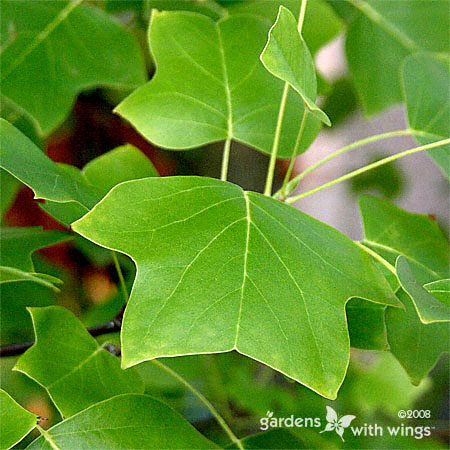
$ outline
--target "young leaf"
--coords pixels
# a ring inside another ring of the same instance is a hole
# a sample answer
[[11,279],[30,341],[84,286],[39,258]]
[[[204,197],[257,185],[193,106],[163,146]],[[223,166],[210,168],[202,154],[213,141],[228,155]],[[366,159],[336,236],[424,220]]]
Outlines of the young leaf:
[[401,301],[405,306],[405,310],[391,308],[387,308],[386,315],[386,325],[388,333],[388,339],[392,353],[404,368],[411,380],[413,384],[418,385],[434,366],[442,353],[448,352],[449,332],[449,327],[448,323],[437,323],[425,324],[420,320],[410,296],[400,289],[398,296]]
[[396,268],[398,277],[402,287],[404,290],[410,297],[413,303],[417,313],[422,323],[427,324],[439,322],[450,322],[450,307],[447,306],[425,290],[417,281],[412,272],[405,257],[401,256],[397,259]]
[[142,178],[158,176],[157,172],[150,160],[140,151],[135,147],[131,145],[124,145],[108,152],[92,160],[82,169],[82,173],[88,182],[92,185],[98,187],[102,196],[106,195],[109,190],[116,185],[122,182]]
[[36,338],[35,344],[19,359],[14,369],[25,374],[44,387],[63,417],[70,416],[82,410],[95,403],[122,393],[138,393],[143,392],[142,382],[138,374],[133,370],[123,371],[117,358],[97,344],[96,340],[89,335],[79,320],[72,315],[66,308],[54,306],[43,308],[28,308],[32,317]]
[[33,190],[36,198],[49,200],[61,203],[76,202],[87,210],[91,208],[100,198],[99,194],[88,184],[75,168],[69,171],[52,161],[30,140],[12,125],[3,119],[0,119],[0,163],[2,168],[6,170]]
[[50,275],[32,272],[25,272],[18,269],[12,267],[8,267],[0,266],[0,284],[4,283],[24,281],[32,281],[42,285],[50,288],[59,292],[55,285],[62,284],[61,280]]
[[[332,7],[322,0],[308,0],[308,4],[306,10],[302,33],[309,49],[313,55],[322,47],[335,38],[343,29],[343,23],[336,15]],[[247,0],[243,1],[231,2],[227,7],[230,14],[244,14],[263,19],[271,26],[274,22],[278,13],[280,5],[290,10],[295,17],[298,16],[301,2],[298,0]],[[316,25],[320,22],[320,26]]]
[[423,286],[427,291],[444,304],[450,307],[450,279],[439,280],[426,284]]
[[406,257],[415,276],[421,284],[447,277],[449,269],[448,261],[449,249],[447,241],[436,222],[427,216],[407,212],[386,201],[373,197],[363,196],[360,201],[360,208],[363,221],[365,242],[395,266],[396,257],[400,254]]
[[398,302],[384,279],[367,254],[337,231],[282,203],[262,195],[244,191],[236,185],[212,179],[192,177],[167,178],[136,180],[116,186],[93,210],[73,225],[75,231],[98,244],[128,254],[137,264],[137,276],[123,322],[122,335],[123,366],[128,367],[143,361],[163,356],[219,352],[236,350],[270,366],[329,398],[334,398],[345,375],[349,354],[349,341],[345,317],[345,305],[350,297],[360,297],[374,302],[399,306]]
[[276,20],[269,33],[269,38],[260,58],[267,70],[276,77],[288,83],[301,97],[305,104],[314,116],[319,120],[330,126],[331,124],[326,114],[314,103],[317,96],[317,83],[313,59],[305,42],[297,29],[297,22],[293,15],[287,8],[280,6],[279,12]]
[[131,35],[109,16],[100,10],[88,5],[82,5],[82,0],[50,2],[46,1],[6,0],[2,2],[2,49],[1,72],[2,95],[12,102],[32,117],[38,127],[40,134],[47,135],[65,119],[75,98],[82,90],[99,86],[107,86],[120,89],[131,89],[145,82],[145,70],[142,56],[138,45]]
[[0,449],[3,450],[9,449],[22,440],[36,425],[38,419],[37,416],[26,410],[20,405],[6,392],[0,389]]
[[[448,94],[448,88],[450,84],[449,61],[439,60],[431,55],[423,54],[417,54],[407,58],[403,67],[403,84],[409,125],[413,129],[428,133],[430,136],[415,136],[419,144],[423,145],[450,137],[450,98]],[[427,152],[430,156],[447,177],[450,178],[450,145]]]
[[113,449],[166,449],[187,448],[204,449],[219,448],[202,435],[180,415],[167,405],[146,395],[132,394],[123,394],[95,404],[49,429],[27,447],[29,449],[83,449],[87,450],[104,448]]
[[427,0],[406,0],[393,2],[385,0],[349,0],[359,12],[357,19],[350,26],[346,40],[346,53],[350,70],[365,111],[367,115],[373,115],[403,100],[400,77],[401,66],[406,56],[422,50],[440,53],[445,53],[449,51],[449,40],[447,34],[449,27],[448,5],[446,0],[436,0],[431,2]]
[[[134,127],[150,141],[161,147],[180,150],[197,147],[213,142],[232,138],[267,153],[271,151],[283,87],[283,83],[269,74],[260,62],[259,57],[266,41],[267,27],[261,20],[244,15],[234,16],[215,23],[210,18],[198,14],[183,12],[161,12],[153,11],[149,34],[150,45],[157,68],[155,77],[147,84],[135,91],[116,108],[117,112],[132,123]],[[304,109],[303,102],[295,96],[290,96],[287,107],[280,147],[280,157],[289,157],[294,147]],[[306,150],[319,131],[320,123],[313,117],[309,117],[300,151]]]

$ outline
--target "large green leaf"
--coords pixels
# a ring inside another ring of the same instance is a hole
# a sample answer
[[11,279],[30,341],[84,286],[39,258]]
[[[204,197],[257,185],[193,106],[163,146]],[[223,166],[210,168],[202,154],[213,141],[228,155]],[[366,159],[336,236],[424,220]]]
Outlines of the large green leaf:
[[422,323],[427,324],[439,322],[450,322],[450,308],[432,295],[418,283],[411,270],[405,257],[401,256],[397,260],[396,269],[399,280],[403,289],[410,297],[413,303],[417,313]]
[[[309,0],[307,5],[302,34],[307,44],[309,49],[313,55],[322,47],[336,37],[343,29],[343,24],[333,11],[332,7],[322,0]],[[270,25],[274,24],[280,5],[287,8],[297,17],[299,13],[301,0],[246,0],[242,1],[230,2],[227,6],[230,14],[249,14],[264,20]]]
[[84,207],[87,212],[100,198],[99,194],[92,188],[76,170],[67,170],[52,161],[30,140],[12,125],[3,119],[0,119],[0,161],[1,167],[10,173],[33,190],[36,198],[49,200],[60,203],[75,202]]
[[[157,68],[156,74],[152,81],[135,91],[116,108],[117,112],[131,123],[139,132],[156,145],[172,149],[185,149],[231,138],[252,146],[267,153],[271,150],[284,83],[271,75],[264,69],[259,57],[266,41],[268,26],[260,20],[243,14],[215,22],[203,15],[185,12],[161,12],[153,11],[149,33],[150,45]],[[291,95],[288,100],[280,147],[280,157],[289,157],[294,147],[304,109],[302,99]],[[307,122],[300,152],[308,148],[320,129],[320,122],[310,115]]]
[[[421,54],[408,57],[403,67],[403,76],[404,92],[407,109],[408,121],[411,128],[428,133],[431,136],[416,136],[417,141],[422,145],[450,137],[450,98],[448,94],[448,89],[450,84],[449,61],[439,60],[431,55]],[[450,146],[443,147],[427,152],[449,179],[450,177]]]
[[9,449],[22,440],[36,425],[38,419],[37,416],[26,410],[21,406],[7,393],[3,390],[0,389],[0,450]]
[[139,393],[143,391],[142,381],[137,373],[133,370],[122,370],[118,359],[98,345],[95,339],[89,335],[79,320],[63,307],[51,306],[44,308],[29,308],[32,318],[36,336],[36,342],[25,354],[21,356],[14,369],[27,375],[45,388],[63,417],[70,416],[82,410],[95,403],[122,393]]
[[32,442],[27,448],[32,449],[87,449],[180,449],[193,448],[198,449],[217,448],[217,446],[202,435],[180,415],[165,404],[146,395],[132,394],[125,394],[97,403],[46,431],[44,435]]
[[15,104],[33,118],[41,134],[47,135],[65,119],[77,94],[83,90],[98,86],[105,86],[121,89],[132,89],[145,81],[145,72],[143,60],[138,44],[131,35],[109,16],[100,10],[91,6],[81,4],[83,0],[51,2],[47,1],[6,0],[2,2],[1,33],[2,56],[1,61],[1,73],[2,95]]
[[414,305],[408,294],[401,290],[398,294],[399,298],[405,306],[405,310],[388,307],[386,313],[386,325],[388,333],[388,339],[392,353],[401,364],[414,384],[418,385],[434,366],[440,355],[445,352],[448,352],[449,332],[449,323],[437,323],[425,324],[420,320]]
[[67,240],[73,238],[69,234],[54,231],[48,232],[39,227],[31,228],[0,228],[0,284],[21,281],[32,281],[55,290],[55,284],[62,284],[61,280],[49,275],[37,273],[35,271],[31,256],[35,251]]
[[448,13],[448,0],[405,0],[401,1],[381,0],[349,0],[359,12],[357,19],[353,21],[346,38],[346,52],[350,70],[365,111],[369,116],[378,113],[390,106],[403,101],[400,76],[401,67],[404,59],[409,55],[422,50],[443,53],[449,51],[449,41],[447,33],[450,17]]
[[236,185],[212,179],[192,177],[167,178],[138,180],[118,185],[89,213],[72,225],[75,231],[98,244],[128,254],[137,264],[137,276],[123,322],[122,335],[123,366],[127,367],[156,357],[237,350],[282,372],[327,397],[334,398],[345,375],[349,354],[349,340],[345,317],[345,304],[350,297],[358,297],[379,303],[399,305],[384,278],[366,253],[337,231],[282,203],[257,193],[245,192]]
[[325,113],[314,103],[317,96],[317,83],[313,59],[305,42],[297,29],[297,22],[293,15],[287,8],[281,6],[276,20],[269,33],[269,37],[266,45],[260,57],[263,64],[270,73],[283,81],[287,82],[301,97],[305,104],[315,117],[326,124],[331,125],[329,119]]
[[393,266],[399,254],[406,257],[418,281],[422,284],[447,277],[449,269],[448,257],[450,253],[448,243],[436,222],[428,216],[410,213],[401,209],[386,201],[373,197],[363,196],[360,201],[360,206],[364,229],[365,242],[389,261]]

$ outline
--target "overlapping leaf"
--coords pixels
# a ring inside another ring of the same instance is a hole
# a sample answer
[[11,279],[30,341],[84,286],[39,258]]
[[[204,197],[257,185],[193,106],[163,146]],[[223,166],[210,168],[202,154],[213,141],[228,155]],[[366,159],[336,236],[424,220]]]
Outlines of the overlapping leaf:
[[122,146],[95,159],[88,163],[82,171],[73,166],[58,164],[51,160],[32,142],[13,126],[4,120],[0,118],[0,166],[6,170],[33,190],[36,198],[41,198],[48,201],[40,207],[62,223],[68,225],[78,219],[97,203],[100,199],[115,184],[132,179],[158,175],[150,161],[137,149],[130,145]]
[[434,282],[428,283],[423,286],[425,289],[444,304],[450,307],[450,279],[444,279],[442,280],[438,280]]
[[448,5],[446,0],[436,0],[431,2],[426,0],[406,0],[393,2],[389,0],[350,0],[359,13],[349,29],[346,41],[346,52],[350,70],[365,111],[369,116],[378,113],[395,104],[403,101],[400,76],[401,67],[404,60],[407,56],[422,50],[439,53],[445,53],[449,51],[449,43],[447,32],[449,25]]
[[450,253],[448,243],[436,222],[428,216],[410,213],[401,209],[386,201],[374,197],[362,196],[360,206],[364,229],[365,242],[394,266],[398,255],[404,255],[407,259],[412,271],[421,285],[433,281],[447,277],[449,269],[448,258]]
[[3,450],[9,449],[22,440],[36,425],[38,419],[37,416],[26,410],[20,405],[7,393],[3,390],[0,389],[0,449]]
[[334,398],[345,374],[349,353],[349,341],[345,317],[345,303],[353,296],[397,307],[398,302],[381,274],[365,253],[337,231],[284,204],[259,194],[244,192],[238,186],[212,179],[192,177],[174,177],[169,178],[137,180],[116,186],[90,213],[72,225],[75,231],[101,245],[126,253],[137,263],[137,276],[125,315],[122,330],[122,357],[125,368],[155,357],[237,350],[282,372],[327,397]]
[[386,325],[388,333],[388,339],[392,353],[401,364],[414,384],[418,385],[424,377],[426,377],[435,364],[442,353],[448,352],[449,332],[449,328],[448,323],[437,323],[425,324],[420,320],[410,296],[402,290],[397,295],[406,308],[405,310],[391,308],[387,308],[386,315]]
[[423,287],[419,284],[411,271],[407,261],[405,257],[401,256],[397,259],[396,267],[396,271],[402,287],[406,293],[410,296],[420,320],[425,324],[440,322],[450,322],[450,307],[440,301],[431,294]]
[[433,323],[446,317],[445,303],[429,294],[421,286],[448,276],[448,243],[435,221],[426,216],[408,213],[385,201],[371,197],[363,197],[360,204],[366,242],[376,251],[393,265],[398,257],[397,274],[401,284],[408,292],[401,289],[398,294],[399,298],[405,306],[405,310],[386,309],[386,324],[388,339],[391,351],[403,366],[413,382],[417,385],[433,367],[441,353],[448,351],[448,338],[449,328],[447,323]]
[[281,5],[276,21],[270,30],[268,41],[261,55],[261,60],[268,71],[278,78],[288,83],[300,96],[307,107],[316,118],[328,125],[331,125],[330,121],[326,114],[314,103],[317,96],[317,83],[313,59],[305,42],[298,31],[296,20],[290,11]]
[[77,94],[83,90],[97,86],[108,86],[121,89],[131,89],[145,82],[145,71],[142,56],[138,45],[130,34],[104,12],[91,6],[81,4],[82,0],[70,1],[61,0],[56,2],[19,0],[2,1],[1,34],[2,55],[1,70],[2,95],[32,117],[38,127],[41,134],[47,135],[65,119]]
[[[429,134],[428,136],[416,135],[417,142],[423,145],[450,137],[450,98],[448,94],[448,88],[450,84],[449,59],[440,60],[431,55],[421,54],[408,57],[403,67],[403,79],[405,100],[407,109],[408,121],[411,128]],[[427,152],[449,179],[450,177],[450,145],[439,148]]]
[[[302,34],[306,42],[309,49],[313,55],[323,46],[329,42],[339,34],[343,29],[343,24],[330,6],[324,0],[308,0]],[[301,2],[298,0],[246,0],[244,1],[230,2],[227,7],[230,14],[246,14],[263,19],[270,25],[274,24],[280,5],[289,9],[296,18],[298,16]],[[316,25],[320,22],[320,26]]]
[[142,381],[134,369],[125,371],[120,368],[120,363],[118,359],[98,345],[94,338],[89,335],[79,320],[74,317],[66,308],[51,306],[44,308],[29,308],[32,318],[36,336],[36,342],[17,362],[15,369],[27,375],[45,388],[63,417],[70,416],[82,410],[95,403],[122,393],[139,393],[143,391]]
[[180,415],[168,406],[146,395],[132,394],[123,394],[96,404],[67,419],[48,430],[42,436],[31,443],[27,449],[83,449],[90,450],[96,448],[121,449],[176,449],[187,448],[204,449],[218,448],[215,444],[204,437]]
[[[137,130],[153,143],[169,149],[185,149],[231,138],[268,153],[272,146],[283,87],[283,82],[275,78],[265,70],[259,59],[267,38],[268,26],[259,19],[243,15],[238,15],[215,22],[203,15],[184,12],[161,12],[153,11],[149,33],[150,45],[157,68],[156,74],[152,81],[135,91],[116,108],[117,112],[132,123]],[[280,157],[289,157],[294,147],[304,109],[302,100],[296,96],[289,96],[280,147]],[[299,152],[305,151],[315,137],[320,127],[319,122],[313,116],[309,116]]]
[[36,227],[32,228],[0,228],[0,242],[1,246],[0,259],[0,283],[23,281],[33,281],[44,286],[55,289],[55,284],[61,284],[60,280],[49,275],[36,273],[34,267],[31,257],[32,253],[38,250],[67,240],[71,238],[70,234],[53,231],[49,232],[43,231],[42,227]]

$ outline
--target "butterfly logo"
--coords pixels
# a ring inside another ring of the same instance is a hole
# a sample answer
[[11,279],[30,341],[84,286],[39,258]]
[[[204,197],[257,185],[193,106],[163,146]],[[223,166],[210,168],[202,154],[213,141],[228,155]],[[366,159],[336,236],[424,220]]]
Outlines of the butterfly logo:
[[321,433],[335,430],[338,435],[339,435],[343,442],[345,442],[343,435],[345,429],[350,426],[351,423],[356,416],[352,415],[345,415],[338,419],[338,416],[335,410],[329,406],[326,406],[327,412],[326,418],[327,422],[326,428],[319,433]]

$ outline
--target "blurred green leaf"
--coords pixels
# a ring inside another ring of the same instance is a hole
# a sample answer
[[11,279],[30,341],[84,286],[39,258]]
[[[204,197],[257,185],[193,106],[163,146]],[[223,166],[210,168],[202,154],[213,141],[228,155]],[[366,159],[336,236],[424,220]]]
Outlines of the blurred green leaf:
[[81,0],[71,1],[60,0],[56,2],[19,0],[4,0],[2,4],[2,13],[1,22],[2,28],[1,41],[2,49],[1,72],[2,95],[30,116],[35,122],[40,134],[47,135],[65,119],[77,95],[83,90],[100,86],[107,86],[119,89],[131,89],[145,82],[145,72],[143,60],[139,47],[131,35],[109,16],[100,10],[89,5],[82,5]]
[[450,279],[439,280],[426,284],[423,286],[427,291],[444,304],[450,307]]
[[[308,449],[311,447],[302,441],[287,429],[279,428],[246,437],[247,438],[242,439],[242,444],[244,448],[249,449]],[[225,448],[234,449],[238,449],[235,444]]]
[[356,111],[358,105],[358,101],[352,82],[347,78],[341,78],[333,83],[329,90],[326,94],[327,96],[322,107],[322,108],[329,118],[334,126],[338,125],[346,119],[353,113]]
[[204,0],[200,1],[196,0],[145,0],[146,9],[149,11],[153,9],[164,11],[188,11],[196,13],[200,13],[209,17],[214,20],[221,19],[227,15],[227,11],[223,7],[213,0]]
[[405,0],[401,1],[381,0],[350,0],[351,4],[358,10],[358,17],[353,21],[348,31],[346,41],[346,53],[351,74],[366,114],[370,116],[380,112],[393,105],[403,101],[400,76],[401,67],[404,60],[408,55],[422,50],[440,53],[445,53],[449,51],[449,41],[447,33],[450,19],[446,0]]
[[[440,60],[430,54],[417,54],[407,58],[403,67],[403,76],[404,92],[407,109],[408,121],[411,128],[420,131],[429,133],[429,136],[414,136],[419,143],[423,145],[450,137],[450,97],[447,92],[450,84],[449,59]],[[450,179],[450,145],[429,151],[428,153],[445,175]]]
[[29,308],[32,318],[36,336],[36,342],[17,362],[15,369],[27,375],[45,388],[63,417],[70,416],[82,410],[95,403],[122,393],[139,392],[143,391],[142,381],[134,369],[123,371],[120,367],[120,360],[98,345],[95,339],[89,335],[79,320],[72,315],[69,311],[61,307],[52,306],[44,308]]
[[0,389],[0,449],[9,449],[22,440],[31,430],[35,428],[38,419],[37,416],[24,409],[7,393],[3,390]]

